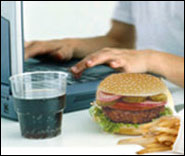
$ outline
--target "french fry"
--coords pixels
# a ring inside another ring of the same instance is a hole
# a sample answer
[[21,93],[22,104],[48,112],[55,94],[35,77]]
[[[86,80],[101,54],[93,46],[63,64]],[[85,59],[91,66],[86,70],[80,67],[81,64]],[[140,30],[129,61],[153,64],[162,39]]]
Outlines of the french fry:
[[180,127],[180,120],[176,122],[174,126],[176,127]]
[[173,142],[167,141],[166,141],[163,143],[167,146],[172,146],[173,144]]
[[141,126],[141,129],[144,130],[150,129],[150,128],[155,126],[159,124],[160,122],[160,120],[156,120],[150,123],[146,124],[145,124]]
[[180,125],[180,121],[179,119],[174,117],[169,116],[167,117],[163,117],[151,123],[147,124],[141,126],[140,128],[143,133],[143,134],[149,132],[151,128],[158,127],[163,127],[172,128],[178,130],[178,129]]
[[154,127],[150,130],[154,133],[157,132],[161,133],[165,133],[173,135],[177,135],[178,134],[178,130],[170,128],[160,127]]
[[156,152],[160,152],[165,151],[172,150],[172,147],[164,146],[156,148],[146,148],[136,153],[139,154],[143,154]]
[[174,126],[174,122],[172,121],[170,124],[169,121],[164,121],[162,122],[161,122],[157,125],[160,127],[173,127]]
[[166,121],[164,121],[158,124],[160,125],[157,126],[164,127],[176,127],[180,126],[180,121],[178,120],[173,120],[169,122],[170,119]]
[[147,144],[146,143],[145,148],[153,148],[166,147],[168,145],[163,144],[165,145],[161,144],[160,144],[156,142],[151,144]]
[[155,136],[155,134],[153,133],[148,133],[150,132],[143,134],[143,137],[146,138],[150,138]]
[[[138,137],[138,138],[124,139],[119,141],[118,144],[121,144],[119,145],[124,144],[133,144],[131,143],[136,144],[142,140],[144,139],[141,137]],[[144,140],[144,141],[145,141],[146,140]]]
[[144,149],[136,153],[139,154],[143,154],[148,153],[165,151],[172,150],[173,146],[174,143],[177,137],[180,126],[180,121],[178,118],[171,116],[165,116],[167,117],[163,117],[151,123],[140,126],[140,130],[142,131],[142,137],[135,138],[129,139],[125,139],[118,142],[119,145],[128,144],[135,144],[140,145],[144,147]]
[[157,141],[161,143],[164,142],[168,141],[174,143],[176,139],[176,137],[174,136],[163,134],[165,135],[160,135],[156,137]]
[[154,126],[155,124],[156,126],[159,122],[159,120],[156,120],[156,121],[146,124],[142,125],[141,128],[142,129],[148,129]]
[[140,138],[136,138],[128,139],[121,140],[117,143],[120,145],[127,144],[135,144],[139,145],[144,146],[147,144],[151,144],[156,142],[156,139],[154,138],[148,138],[138,137]]

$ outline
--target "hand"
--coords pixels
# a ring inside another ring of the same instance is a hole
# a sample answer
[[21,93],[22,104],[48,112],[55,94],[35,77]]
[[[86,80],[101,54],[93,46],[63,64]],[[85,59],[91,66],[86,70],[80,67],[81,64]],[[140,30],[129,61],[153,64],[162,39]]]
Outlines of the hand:
[[77,64],[71,68],[71,71],[78,77],[85,69],[93,67],[97,65],[103,64],[107,64],[111,67],[122,72],[131,73],[143,73],[148,71],[147,63],[148,61],[148,56],[152,53],[147,50],[135,50],[117,49],[109,48],[105,48],[92,54],[91,54],[85,58]]
[[64,40],[60,40],[42,41],[38,41],[26,42],[25,45],[25,59],[27,59],[33,57],[39,56],[43,57],[46,56],[53,59],[61,61],[62,60],[70,60],[73,56],[73,54],[77,46],[77,40],[71,39],[62,39]]

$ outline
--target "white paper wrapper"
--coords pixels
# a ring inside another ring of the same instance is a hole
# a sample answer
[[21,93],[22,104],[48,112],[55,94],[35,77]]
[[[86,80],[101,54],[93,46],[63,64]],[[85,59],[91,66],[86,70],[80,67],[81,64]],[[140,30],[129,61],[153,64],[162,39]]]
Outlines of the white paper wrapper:
[[173,152],[180,153],[180,154],[184,154],[184,110],[182,111],[177,115],[179,116],[181,120],[181,124],[178,136],[176,141],[173,147]]

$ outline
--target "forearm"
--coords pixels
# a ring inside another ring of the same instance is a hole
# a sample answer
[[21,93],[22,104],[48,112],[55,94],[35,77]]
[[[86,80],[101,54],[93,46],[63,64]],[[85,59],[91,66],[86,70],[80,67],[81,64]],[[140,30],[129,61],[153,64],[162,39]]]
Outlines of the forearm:
[[182,87],[184,87],[184,58],[182,57],[176,56],[171,54],[159,52],[153,51],[151,51],[151,54],[148,60],[148,71],[151,72],[162,75],[163,76],[169,80]]
[[77,47],[74,52],[73,57],[76,58],[82,58],[86,56],[91,53],[95,52],[103,48],[107,47],[124,48],[134,48],[134,43],[128,42],[129,41],[121,42],[115,39],[110,36],[106,35],[107,36],[102,36],[98,37],[83,39],[75,39],[76,41]]

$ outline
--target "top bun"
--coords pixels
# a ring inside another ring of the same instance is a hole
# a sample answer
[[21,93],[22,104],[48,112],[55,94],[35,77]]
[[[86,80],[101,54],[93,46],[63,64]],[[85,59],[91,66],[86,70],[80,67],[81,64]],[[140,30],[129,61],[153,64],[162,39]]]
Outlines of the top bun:
[[120,73],[118,74],[113,74],[105,78],[100,84],[98,88],[98,91],[103,91],[103,92],[117,95],[128,96],[150,96],[157,95],[162,93],[166,93],[168,89],[167,88],[165,84],[158,78],[154,76],[147,74],[126,73]]

